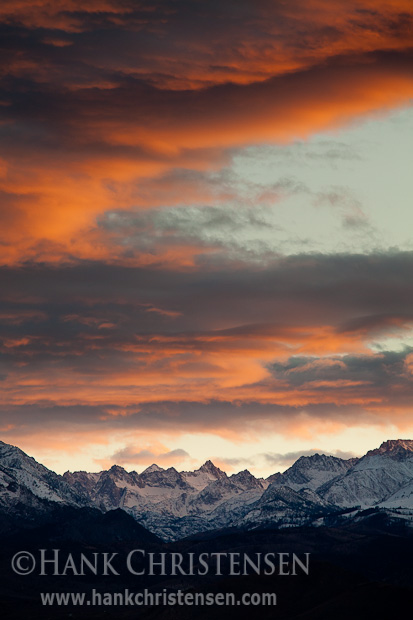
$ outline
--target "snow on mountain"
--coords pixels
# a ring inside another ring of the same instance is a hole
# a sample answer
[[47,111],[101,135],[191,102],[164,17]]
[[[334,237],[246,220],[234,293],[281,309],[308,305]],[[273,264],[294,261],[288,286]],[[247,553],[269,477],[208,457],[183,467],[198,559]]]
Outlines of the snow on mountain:
[[191,497],[188,503],[188,514],[204,514],[212,511],[217,506],[224,501],[235,495],[242,493],[243,489],[228,477],[213,481],[200,491]]
[[251,490],[248,490],[228,498],[207,515],[209,527],[214,528],[235,527],[240,524],[244,516],[250,511],[252,506],[262,497],[262,491],[255,489]]
[[[213,503],[211,509],[224,498],[232,494],[228,489],[228,476],[214,465],[210,460],[193,472],[179,472],[174,468],[163,469],[156,465],[152,465],[139,474],[135,472],[128,472],[115,464],[110,470],[88,475],[84,472],[64,473],[64,479],[88,494],[92,502],[104,510],[120,507],[134,515],[138,520],[151,513],[181,518],[191,514],[196,514],[208,509],[208,503]],[[237,493],[254,484],[255,479],[248,471],[248,476],[244,473],[231,484],[232,493]],[[215,491],[208,488],[217,482]],[[215,500],[211,499],[217,493]]]
[[152,467],[140,474],[136,474],[136,482],[138,479],[141,483],[142,488],[145,486],[155,487],[164,486],[173,488],[178,485],[179,486],[185,485],[182,477],[177,470],[173,466],[167,469],[155,468]]
[[230,526],[249,510],[249,505],[260,498],[266,485],[252,476],[248,471],[229,477],[222,472],[220,478],[212,481],[199,491],[192,489],[192,491],[183,493],[174,499],[164,501],[156,506],[146,507],[144,511],[139,512],[136,506],[131,508],[131,513],[146,527],[166,540],[172,540],[204,531]]
[[268,486],[274,482],[281,481],[282,479],[283,474],[279,472],[277,472],[266,478],[267,487]]
[[381,504],[407,485],[413,480],[413,441],[407,440],[391,440],[383,443],[378,449],[370,451],[355,464],[345,475],[326,484],[319,488],[320,495],[328,501],[342,507],[358,506],[365,508]]
[[409,508],[413,510],[413,480],[402,487],[377,505],[383,508]]
[[304,525],[308,524],[315,519],[332,511],[336,508],[330,505],[313,491],[309,489],[303,489],[299,491],[295,491],[291,487],[280,485],[273,483],[267,488],[258,501],[253,504],[250,509],[235,525],[251,528],[266,525],[277,526],[282,527]]
[[[103,508],[120,507],[126,510],[145,526],[163,537],[180,536],[219,527],[237,526],[248,527],[265,523],[289,525],[309,523],[319,515],[336,512],[338,508],[357,506],[363,508],[380,505],[388,498],[389,507],[410,507],[413,494],[407,485],[413,481],[413,440],[390,440],[361,459],[346,460],[320,454],[300,458],[282,474],[275,474],[265,481],[256,478],[246,470],[229,476],[209,461],[193,472],[179,472],[173,468],[163,469],[153,465],[139,475],[135,472],[127,473],[123,468],[115,467],[101,474],[92,494],[93,501]],[[405,486],[402,497],[396,493]],[[85,481],[85,488],[92,481],[88,477]]]
[[346,473],[357,461],[357,459],[344,460],[336,457],[317,453],[310,456],[302,456],[288,469],[282,474],[275,475],[272,480],[273,484],[287,486],[297,491],[301,489],[308,488],[314,490],[318,489],[324,484]]
[[[116,466],[99,474],[87,474],[83,472],[65,473],[63,478],[87,494],[92,502],[103,510],[120,507],[127,511],[146,527],[164,537],[186,534],[222,526],[233,518],[234,511],[238,514],[244,513],[240,507],[257,500],[268,485],[266,481],[254,477],[248,470],[229,476],[208,460],[204,465],[192,472],[179,472],[174,468],[163,469],[154,464],[140,474],[125,471],[122,467]],[[229,502],[228,507],[218,510],[221,505]],[[239,501],[230,501],[239,496]]]
[[158,472],[163,471],[164,471],[163,468],[160,467],[156,464],[152,464],[152,465],[145,469],[142,473],[145,474],[158,471]]
[[68,471],[63,474],[63,478],[69,485],[77,490],[81,493],[85,493],[89,494],[96,485],[100,477],[102,472],[96,473],[89,473],[84,471],[70,472]]
[[[300,458],[282,474],[274,474],[266,480],[256,478],[247,470],[229,476],[209,461],[196,470],[179,472],[173,467],[164,469],[154,464],[139,474],[135,471],[129,472],[115,464],[109,470],[96,473],[79,472],[67,472],[62,476],[53,473],[17,448],[0,442],[0,513],[10,516],[22,510],[28,514],[50,510],[50,506],[94,506],[105,512],[119,507],[132,515],[137,521],[166,540],[173,540],[208,530],[231,527],[253,528],[258,527],[280,527],[334,523],[336,519],[359,519],[362,514],[358,508],[376,508],[413,521],[413,440],[389,440],[360,459],[345,460],[320,454]],[[342,517],[337,513],[350,507]]]
[[264,490],[268,487],[268,483],[262,479],[258,479],[253,476],[248,470],[244,470],[236,474],[230,475],[229,480],[239,488],[245,491],[255,489]]
[[0,442],[0,501],[3,505],[12,504],[16,501],[16,494],[25,496],[29,492],[38,499],[76,506],[84,506],[88,504],[86,495],[77,491],[61,477],[45,467],[16,447]]
[[200,491],[205,488],[209,484],[217,480],[226,478],[227,474],[214,465],[209,459],[208,461],[198,469],[192,472],[180,472],[185,481],[192,487]]

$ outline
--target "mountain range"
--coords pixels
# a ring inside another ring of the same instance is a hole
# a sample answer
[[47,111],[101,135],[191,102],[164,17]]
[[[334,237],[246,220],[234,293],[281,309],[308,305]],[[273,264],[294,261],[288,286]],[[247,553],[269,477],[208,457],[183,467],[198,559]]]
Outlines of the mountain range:
[[229,476],[209,461],[194,471],[178,471],[172,467],[164,469],[154,464],[139,474],[114,464],[109,470],[93,473],[81,471],[67,472],[61,476],[43,466],[16,447],[0,442],[0,533],[5,533],[18,527],[32,527],[40,522],[52,522],[56,513],[69,507],[74,510],[94,510],[97,515],[120,509],[130,515],[139,524],[163,540],[172,541],[209,531],[232,529],[283,528],[301,526],[337,525],[367,518],[374,512],[380,511],[413,527],[413,440],[388,440],[361,458],[346,460],[322,454],[301,457],[283,473],[276,473],[265,479],[255,477],[247,470]]

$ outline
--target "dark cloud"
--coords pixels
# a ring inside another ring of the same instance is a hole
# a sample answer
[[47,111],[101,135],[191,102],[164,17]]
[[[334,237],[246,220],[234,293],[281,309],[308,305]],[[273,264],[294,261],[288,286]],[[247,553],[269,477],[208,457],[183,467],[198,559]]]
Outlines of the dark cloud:
[[[224,8],[222,3],[212,2],[202,4],[188,0],[143,2],[107,1],[96,0],[88,2],[87,11],[83,2],[42,2],[41,11],[37,2],[17,0],[11,2],[3,1],[0,15],[5,25],[30,36],[31,50],[48,57],[54,52],[55,62],[83,63],[95,69],[104,66],[126,72],[134,71],[148,74],[160,84],[176,82],[180,85],[192,82],[208,83],[216,76],[239,78],[245,73],[254,77],[266,75],[275,66],[269,61],[276,56],[281,69],[293,60],[298,64],[308,63],[322,55],[335,55],[343,49],[360,49],[360,35],[364,35],[363,49],[374,49],[381,43],[381,49],[396,48],[409,38],[411,19],[410,6],[406,0],[404,11],[381,1],[374,12],[359,3],[348,2],[344,9],[341,2],[328,2],[328,12],[322,3],[294,0],[287,5],[283,2],[262,0],[226,1]],[[197,67],[199,74],[197,80],[194,72]]]
[[[18,346],[2,346],[3,364],[38,364],[53,360],[58,364],[69,364],[83,372],[88,367],[100,374],[112,362],[112,367],[137,361],[126,345],[150,345],[152,349],[178,345],[189,350],[194,346],[205,351],[221,347],[234,346],[245,339],[294,341],[293,327],[304,330],[296,339],[306,338],[305,328],[329,326],[339,338],[378,338],[382,335],[400,334],[413,322],[413,292],[410,281],[413,258],[412,253],[340,256],[304,255],[281,259],[263,267],[229,264],[217,270],[205,260],[196,271],[173,272],[163,269],[128,268],[89,263],[76,266],[53,268],[29,265],[21,268],[3,268],[0,272],[2,296],[1,314],[6,319],[0,327],[0,336],[5,341],[27,339]],[[168,336],[170,344],[154,338],[161,335]],[[6,316],[16,316],[19,320],[10,321]],[[300,373],[294,373],[297,382]]]
[[[412,253],[387,254],[347,256],[304,255],[281,259],[259,269],[237,263],[216,269],[206,262],[197,269],[178,272],[161,269],[128,268],[89,263],[57,268],[29,265],[18,268],[4,268],[0,271],[2,298],[0,330],[0,373],[4,376],[2,416],[22,429],[52,424],[67,428],[74,424],[87,428],[152,429],[175,431],[226,428],[242,434],[259,420],[272,424],[299,424],[303,414],[315,420],[331,419],[341,424],[368,423],[387,419],[399,420],[397,410],[410,407],[413,383],[411,346],[399,351],[365,350],[365,345],[390,336],[402,338],[413,322]],[[356,352],[342,354],[348,347]]]
[[404,386],[405,393],[413,389],[413,377],[406,367],[413,351],[413,347],[406,347],[401,351],[379,351],[375,354],[363,355],[344,355],[319,358],[310,357],[306,358],[295,357],[284,364],[275,364],[271,367],[275,375],[295,386],[301,386],[313,382],[321,383],[323,389],[328,388],[328,382],[336,383],[342,380],[356,385],[360,382],[366,384],[365,390],[377,395],[382,394],[384,390],[401,391]]
[[55,433],[61,430],[68,434],[75,429],[80,433],[96,433],[96,440],[102,433],[126,431],[156,431],[157,436],[168,435],[178,435],[189,432],[211,432],[225,436],[230,429],[232,436],[246,440],[254,434],[259,434],[259,425],[263,425],[270,430],[288,434],[293,428],[299,436],[308,422],[340,422],[344,427],[348,425],[383,423],[383,418],[378,414],[367,411],[356,405],[346,405],[338,406],[332,403],[297,406],[265,404],[257,402],[225,402],[212,400],[206,403],[181,401],[181,402],[162,401],[154,403],[141,403],[125,407],[114,404],[98,406],[70,405],[64,406],[46,402],[28,405],[2,406],[0,410],[0,422],[2,426],[2,437],[6,441],[11,437],[29,435],[39,433],[46,427]]
[[[93,153],[99,142],[118,143],[121,155],[122,144],[131,144],[123,133],[127,127],[140,128],[142,137],[137,136],[132,145],[149,150],[150,144],[161,136],[180,148],[196,146],[227,146],[250,141],[241,133],[238,139],[233,135],[234,129],[240,130],[240,122],[248,123],[247,132],[255,131],[255,141],[270,142],[277,138],[284,141],[287,136],[280,125],[267,127],[267,135],[269,139],[265,139],[264,125],[276,116],[285,123],[291,124],[291,112],[303,116],[302,92],[306,92],[306,106],[309,110],[308,127],[312,124],[310,110],[322,105],[334,123],[334,105],[340,115],[340,100],[346,100],[342,84],[353,80],[353,91],[348,90],[349,103],[363,91],[368,96],[369,85],[391,76],[408,78],[411,61],[411,52],[373,53],[367,57],[369,62],[358,62],[350,56],[347,63],[335,58],[329,62],[303,69],[287,75],[270,76],[266,80],[244,85],[230,84],[212,85],[200,91],[190,90],[158,89],[137,76],[120,75],[110,87],[96,87],[57,90],[31,78],[13,77],[4,80],[1,95],[9,103],[3,110],[4,120],[19,121],[19,127],[24,126],[28,140],[38,138],[39,146],[57,149],[63,139],[68,149],[75,147],[80,154],[89,143]],[[26,144],[26,137],[12,127],[7,127],[15,143],[9,145],[15,151],[20,140]],[[297,132],[307,134],[307,122]],[[144,128],[152,134],[146,141]],[[116,138],[116,132],[121,133],[126,139]],[[215,133],[222,132],[222,142]],[[94,81],[97,74],[93,68]],[[328,94],[324,89],[329,84]]]
[[72,315],[90,313],[93,307],[98,313],[97,318],[104,322],[111,321],[111,313],[117,313],[127,321],[139,310],[139,329],[149,332],[166,319],[147,311],[148,305],[184,313],[172,326],[166,322],[166,330],[192,332],[197,326],[207,327],[233,328],[244,325],[283,325],[290,322],[294,325],[333,324],[338,333],[346,333],[397,328],[397,321],[408,322],[413,315],[413,290],[411,284],[413,252],[388,252],[365,255],[338,255],[306,254],[275,259],[261,266],[226,262],[218,268],[205,256],[195,269],[169,270],[167,265],[160,264],[155,267],[127,267],[84,261],[73,265],[53,267],[28,264],[18,268],[3,267],[0,271],[1,294],[3,309],[24,310],[33,309],[48,313],[47,328],[53,331],[58,320],[60,333],[73,335],[73,322],[63,318]]

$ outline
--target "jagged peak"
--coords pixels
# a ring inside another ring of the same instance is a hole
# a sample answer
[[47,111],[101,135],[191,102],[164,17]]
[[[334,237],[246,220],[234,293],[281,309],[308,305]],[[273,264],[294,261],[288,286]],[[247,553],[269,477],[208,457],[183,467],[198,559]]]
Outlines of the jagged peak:
[[233,478],[248,479],[254,478],[255,479],[256,479],[255,476],[247,469],[245,469],[229,477]]
[[407,439],[396,439],[394,440],[387,440],[382,443],[379,448],[367,452],[366,456],[370,456],[390,453],[391,454],[403,452],[413,452],[413,440]]
[[309,455],[303,455],[298,458],[286,471],[311,467],[321,467],[333,464],[343,460],[331,455],[316,453]]
[[178,470],[173,466],[169,467],[165,470],[161,470],[167,472],[171,472],[175,474],[176,474],[180,475],[179,474]]
[[[28,454],[18,447],[4,442],[0,442],[0,457],[2,460],[12,458],[12,466],[18,468],[27,468],[41,470],[42,472],[51,471],[43,465],[37,461],[34,457],[28,455]],[[51,472],[56,475],[55,472]]]
[[128,473],[123,467],[116,464],[115,464],[111,466],[111,467],[108,471],[109,473],[117,475],[123,475]]
[[88,472],[85,470],[79,470],[73,471],[67,470],[62,474],[62,478],[66,479],[85,478],[90,478],[99,477],[104,473],[103,471],[97,472]]
[[301,462],[306,461],[304,462],[313,461],[337,460],[343,460],[333,455],[316,452],[316,453],[308,455],[303,455],[295,462]]
[[155,464],[153,464],[145,469],[142,473],[142,474],[146,474],[154,472],[160,472],[165,471],[163,468],[154,463]]
[[199,469],[198,471],[208,473],[213,475],[219,478],[227,475],[224,472],[214,465],[214,464],[211,460],[207,460]]

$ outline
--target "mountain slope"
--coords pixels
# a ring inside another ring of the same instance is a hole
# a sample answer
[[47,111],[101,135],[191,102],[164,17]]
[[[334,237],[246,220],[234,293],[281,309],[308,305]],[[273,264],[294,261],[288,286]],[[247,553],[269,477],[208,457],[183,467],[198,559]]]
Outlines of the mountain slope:
[[320,455],[319,453],[309,456],[302,456],[288,469],[283,473],[272,479],[272,482],[279,485],[288,486],[297,491],[304,488],[315,490],[319,488],[324,484],[344,474],[357,463],[357,459],[344,460],[333,456]]
[[413,481],[413,441],[407,440],[391,440],[383,443],[378,449],[370,451],[355,464],[345,475],[326,484],[319,488],[320,495],[326,500],[339,506],[359,506],[364,508],[381,504]]
[[83,507],[89,503],[86,495],[74,488],[65,480],[30,457],[17,447],[0,442],[0,505],[7,506],[14,505],[20,496],[28,497],[30,493],[36,499]]
[[250,509],[235,525],[246,526],[250,529],[254,527],[271,526],[285,527],[306,525],[310,523],[315,519],[335,511],[335,507],[329,504],[314,492],[309,489],[304,489],[300,491],[296,491],[288,486],[282,486],[273,482],[263,494],[259,500],[253,504]]

